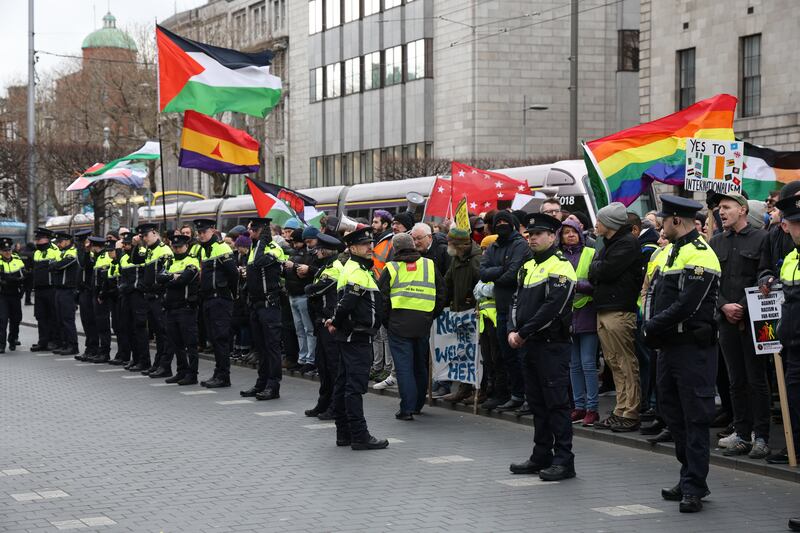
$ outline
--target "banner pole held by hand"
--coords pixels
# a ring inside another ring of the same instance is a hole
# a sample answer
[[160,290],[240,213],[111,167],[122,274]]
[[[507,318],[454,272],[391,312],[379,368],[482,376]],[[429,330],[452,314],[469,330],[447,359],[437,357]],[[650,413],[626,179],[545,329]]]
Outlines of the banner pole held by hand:
[[774,359],[779,396],[782,420],[786,444],[789,464],[792,468],[797,466],[796,455],[788,403],[784,373],[784,369],[780,353],[774,353]]

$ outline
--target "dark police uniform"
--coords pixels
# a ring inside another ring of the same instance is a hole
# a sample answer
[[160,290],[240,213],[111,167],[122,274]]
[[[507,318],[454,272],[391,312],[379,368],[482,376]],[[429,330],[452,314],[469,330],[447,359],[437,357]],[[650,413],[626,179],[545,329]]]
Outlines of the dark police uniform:
[[[60,348],[60,338],[56,312],[55,291],[52,280],[53,275],[50,270],[50,265],[59,259],[60,251],[51,241],[44,244],[37,244],[33,257],[33,285],[35,293],[34,314],[37,322],[38,340],[31,348],[33,352],[37,351],[54,350]],[[35,239],[52,239],[54,235],[52,231],[45,228],[36,228]]]
[[[305,411],[305,416],[317,416],[324,413],[323,419],[333,419],[332,401],[334,386],[338,372],[339,360],[339,346],[335,339],[324,326],[326,320],[333,318],[337,300],[337,284],[344,266],[335,254],[315,263],[317,271],[311,284],[305,286],[305,292],[308,297],[308,305],[317,340],[315,356],[315,361],[320,379],[319,396],[315,407]],[[319,248],[341,252],[344,248],[343,243],[333,236],[320,233],[317,238]]]
[[[523,367],[526,397],[534,418],[534,442],[533,451],[528,461],[510,466],[513,473],[539,473],[542,480],[553,481],[575,477],[572,435],[569,370],[572,346],[571,336],[572,304],[577,277],[571,263],[554,246],[544,251],[536,252],[521,268],[518,275],[518,287],[513,299],[510,331],[515,332],[525,341]],[[556,233],[562,224],[556,219],[548,215],[536,213],[529,216],[527,231],[544,231]]]
[[133,232],[123,236],[123,247],[120,251],[117,259],[119,271],[118,277],[119,305],[119,328],[117,332],[117,339],[120,358],[130,360],[124,367],[130,371],[140,371],[150,368],[149,355],[145,347],[143,352],[141,344],[135,337],[137,329],[141,327],[146,335],[146,311],[142,294],[139,289],[142,266],[132,263],[131,258],[133,251],[132,243]]
[[[0,258],[0,353],[4,353],[7,340],[9,350],[14,351],[19,342],[19,327],[22,317],[21,299],[24,288],[25,270],[25,263],[15,254],[8,258]],[[11,251],[13,244],[12,239],[3,237],[0,241],[0,251]]]
[[72,241],[73,237],[66,233],[56,233],[56,242],[70,241],[70,245],[60,251],[59,259],[50,265],[55,292],[56,313],[61,337],[62,348],[53,352],[60,355],[75,355],[79,353],[77,332],[75,322],[77,287],[81,268],[77,258],[77,249]]
[[280,280],[282,264],[286,259],[285,253],[272,239],[269,225],[271,218],[252,218],[250,222],[251,228],[262,227],[261,237],[252,243],[246,266],[246,284],[250,314],[250,326],[253,339],[253,346],[258,355],[258,376],[255,386],[248,390],[239,392],[244,397],[253,396],[260,400],[269,400],[279,398],[280,384],[282,376],[281,355],[280,349],[281,341],[281,323]]
[[[147,323],[150,330],[155,334],[156,342],[156,352],[151,368],[141,372],[153,378],[167,377],[171,376],[171,362],[173,354],[173,349],[165,331],[163,305],[163,295],[164,289],[156,283],[156,277],[159,272],[163,271],[167,260],[173,255],[171,249],[159,239],[151,245],[146,246],[144,255],[135,252],[131,258],[134,263],[143,264],[142,272],[142,287],[147,313]],[[157,230],[157,226],[153,224],[141,224],[138,229],[141,235]],[[149,345],[147,345],[148,353],[149,360]]]
[[[701,498],[708,494],[707,477],[709,466],[709,428],[715,413],[715,387],[717,371],[717,330],[714,316],[718,294],[720,266],[717,256],[695,229],[674,241],[665,264],[652,281],[652,298],[645,310],[644,338],[649,347],[659,348],[657,363],[657,382],[660,413],[673,436],[677,458],[682,465],[679,484],[671,489],[664,489],[661,496],[668,500],[681,500],[680,512],[696,512],[702,508]],[[694,201],[670,195],[663,195],[661,218],[675,217],[692,218],[702,205]]]
[[120,295],[119,285],[120,279],[120,270],[118,258],[122,252],[122,248],[117,248],[117,240],[110,239],[106,242],[105,249],[106,253],[113,254],[112,260],[107,274],[106,283],[102,292],[103,297],[111,303],[111,326],[114,334],[117,338],[117,350],[113,359],[108,362],[112,365],[125,365],[130,359],[130,348],[123,349],[119,340],[121,328]]
[[79,360],[84,360],[94,357],[97,353],[99,342],[98,334],[96,329],[93,302],[93,282],[94,254],[84,246],[92,230],[86,230],[75,232],[75,238],[80,274],[78,285],[78,302],[80,319],[85,337],[85,349]]
[[[176,357],[176,375],[170,378],[165,382],[181,385],[197,384],[198,364],[198,350],[197,315],[198,292],[200,280],[200,264],[198,259],[187,251],[181,254],[176,254],[167,261],[166,269],[157,276],[158,284],[167,287],[163,302],[165,313],[165,328]],[[173,238],[173,247],[188,245],[190,237],[180,235]]]
[[[94,258],[91,290],[94,316],[93,321],[98,341],[94,356],[88,357],[75,357],[97,363],[104,363],[110,361],[111,333],[111,318],[110,320],[112,302],[106,296],[109,284],[108,275],[113,260],[105,249],[101,249]],[[105,248],[106,242],[104,238],[92,235],[89,239],[91,245]]]
[[[337,430],[336,444],[340,446],[350,445],[353,450],[381,449],[388,447],[388,441],[377,439],[369,433],[363,410],[363,396],[367,391],[369,372],[372,361],[372,340],[381,324],[383,307],[382,296],[373,277],[373,258],[362,258],[353,254],[342,270],[337,283],[338,300],[333,317],[329,323],[336,328],[334,336],[339,345],[340,356],[338,373],[334,388],[333,406]],[[348,246],[352,245],[372,243],[371,228],[365,227],[346,235],[343,240]]]
[[[202,243],[198,257],[201,266],[200,295],[203,303],[201,312],[205,321],[206,333],[212,345],[215,358],[215,370],[211,379],[201,382],[202,386],[209,388],[230,387],[230,327],[234,292],[237,286],[238,272],[232,249],[225,243],[220,241],[215,234],[209,241]],[[195,224],[198,231],[216,227],[216,221],[209,219],[196,219]]]

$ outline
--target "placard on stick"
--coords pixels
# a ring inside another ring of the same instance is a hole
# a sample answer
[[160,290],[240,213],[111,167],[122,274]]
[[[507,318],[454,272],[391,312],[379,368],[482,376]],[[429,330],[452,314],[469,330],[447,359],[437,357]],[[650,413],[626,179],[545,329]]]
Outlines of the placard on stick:
[[689,191],[704,191],[712,190],[724,194],[741,191],[744,159],[743,142],[688,138],[686,142],[686,164],[684,188]]

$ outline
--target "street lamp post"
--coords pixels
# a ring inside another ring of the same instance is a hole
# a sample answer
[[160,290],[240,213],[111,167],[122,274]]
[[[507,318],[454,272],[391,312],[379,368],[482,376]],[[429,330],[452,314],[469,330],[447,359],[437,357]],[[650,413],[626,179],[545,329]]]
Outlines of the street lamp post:
[[540,111],[547,110],[549,106],[542,104],[533,104],[529,106],[527,103],[527,96],[523,94],[523,131],[522,154],[522,158],[524,158],[527,151],[527,111]]

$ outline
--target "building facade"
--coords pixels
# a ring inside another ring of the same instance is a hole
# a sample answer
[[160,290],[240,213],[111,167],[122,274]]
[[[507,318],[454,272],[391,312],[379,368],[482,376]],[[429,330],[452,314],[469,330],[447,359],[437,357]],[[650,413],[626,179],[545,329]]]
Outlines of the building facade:
[[800,4],[792,0],[734,0],[711,2],[701,2],[693,0],[641,0],[640,115],[642,122],[657,118],[719,93],[729,93],[739,98],[734,126],[737,137],[764,146],[781,150],[800,150],[800,101],[797,97],[797,88],[800,84],[800,71],[796,70],[798,37],[796,20],[800,13]]

